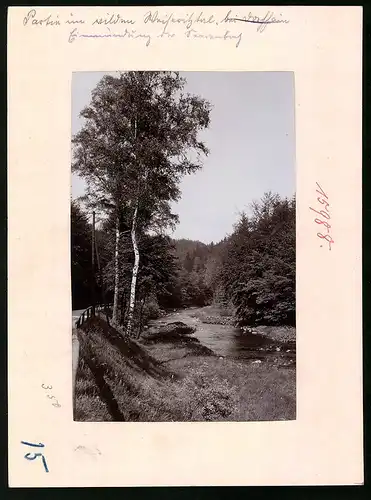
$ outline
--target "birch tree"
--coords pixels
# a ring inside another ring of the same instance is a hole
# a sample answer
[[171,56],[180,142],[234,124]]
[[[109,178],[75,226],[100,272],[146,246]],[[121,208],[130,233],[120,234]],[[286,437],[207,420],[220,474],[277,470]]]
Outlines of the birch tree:
[[74,138],[74,171],[86,179],[88,184],[87,200],[96,207],[116,213],[115,256],[115,277],[113,323],[115,323],[118,315],[118,302],[120,255],[120,213],[123,208],[131,214],[130,232],[134,258],[130,288],[130,294],[126,333],[131,335],[135,304],[136,287],[140,263],[138,235],[157,226],[163,229],[176,219],[169,209],[169,202],[179,199],[179,181],[183,175],[192,173],[202,167],[202,157],[208,154],[208,149],[198,137],[199,131],[209,126],[210,104],[200,97],[183,93],[186,81],[177,73],[169,72],[125,72],[117,77],[105,76],[92,94],[92,103],[80,113],[86,120],[82,129]]
[[117,325],[118,313],[119,269],[120,225],[120,219],[123,211],[128,204],[129,197],[128,192],[130,188],[129,177],[130,171],[128,167],[130,161],[129,144],[127,133],[128,119],[121,115],[121,105],[124,98],[122,90],[116,86],[110,85],[104,77],[92,93],[91,103],[81,111],[80,115],[84,120],[84,124],[81,130],[72,139],[73,153],[72,171],[76,173],[86,180],[87,188],[84,198],[86,206],[104,214],[113,216],[115,220],[115,236],[114,255],[115,271],[113,323]]

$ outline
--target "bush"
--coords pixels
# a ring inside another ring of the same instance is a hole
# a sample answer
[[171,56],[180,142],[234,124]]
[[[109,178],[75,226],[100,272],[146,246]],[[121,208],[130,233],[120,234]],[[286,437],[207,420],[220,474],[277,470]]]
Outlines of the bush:
[[153,319],[157,319],[162,316],[161,315],[161,311],[159,306],[156,300],[153,299],[147,303],[144,307],[143,312],[143,316],[146,321]]

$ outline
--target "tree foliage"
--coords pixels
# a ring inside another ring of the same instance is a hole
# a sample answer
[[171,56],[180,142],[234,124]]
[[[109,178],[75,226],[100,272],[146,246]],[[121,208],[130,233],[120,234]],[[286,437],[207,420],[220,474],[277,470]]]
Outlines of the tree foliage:
[[175,200],[179,197],[178,183],[182,175],[194,172],[202,166],[200,154],[208,154],[208,150],[203,142],[198,140],[198,131],[209,126],[210,103],[200,97],[183,93],[185,82],[176,72],[140,72],[124,72],[118,77],[104,76],[93,92],[91,102],[80,114],[85,120],[83,128],[73,137],[73,171],[85,178],[88,187],[86,199],[97,209],[110,210],[133,210],[134,200],[140,196],[142,225],[155,224],[156,216],[169,209],[168,201]]
[[91,247],[90,226],[86,216],[75,202],[71,202],[71,265],[73,309],[79,309],[90,305],[91,297]]
[[[137,324],[144,323],[146,314],[154,317],[161,309],[208,305],[213,302],[223,305],[234,305],[237,323],[242,326],[295,324],[295,199],[282,199],[276,195],[266,194],[260,202],[253,204],[250,217],[242,213],[231,236],[216,244],[206,244],[190,240],[173,240],[161,234],[141,233],[138,241],[141,257],[141,268],[138,274],[137,299],[139,306],[136,317]],[[79,208],[73,204],[71,209],[72,249],[72,275],[74,304],[88,305],[90,298],[90,288],[89,274],[91,270],[90,227],[86,218]],[[114,220],[110,217],[97,232],[96,236],[105,285],[108,291],[108,300],[112,299],[114,280],[114,269],[112,255],[114,244]],[[134,259],[130,237],[122,218],[122,237],[120,241],[120,285],[119,292],[121,316],[123,322],[128,305],[132,266]]]
[[141,259],[140,255],[139,242],[149,232],[160,234],[177,221],[177,216],[170,211],[170,204],[179,198],[179,181],[183,175],[192,173],[202,167],[202,155],[208,155],[208,150],[204,143],[198,139],[198,132],[209,125],[210,103],[198,96],[182,93],[186,82],[177,72],[146,71],[120,73],[120,77],[104,76],[93,92],[91,102],[80,114],[85,120],[84,127],[73,137],[73,160],[72,169],[87,181],[87,190],[85,200],[88,206],[101,211],[115,220],[115,232],[113,257],[114,279],[114,323],[118,320],[118,297],[126,283],[125,279],[128,260],[121,257],[120,249],[126,242],[121,226],[130,228],[131,243],[135,258],[132,265],[129,304],[127,315],[127,331],[129,335],[135,306]]
[[236,309],[236,316],[239,324],[252,326],[261,324],[272,325],[284,324],[289,325],[295,325],[295,200],[282,199],[277,195],[269,193],[264,196],[260,202],[252,204],[252,214],[250,218],[243,213],[227,245],[219,280],[222,284],[227,296],[233,303]]
[[[219,242],[207,244],[186,239],[172,240],[165,235],[179,220],[171,209],[172,203],[180,198],[179,182],[184,175],[193,173],[202,167],[202,158],[209,153],[206,145],[198,138],[199,132],[209,126],[211,106],[204,98],[184,93],[185,81],[177,72],[122,72],[118,77],[104,76],[93,92],[91,102],[81,113],[85,123],[73,139],[73,171],[85,179],[88,188],[83,200],[87,209],[96,211],[104,219],[96,230],[97,260],[99,264],[94,276],[100,301],[113,301],[115,322],[125,325],[129,334],[132,325],[140,332],[143,322],[162,308],[204,306],[214,302],[233,306],[238,325],[279,324],[293,325],[295,321],[295,199],[285,199],[269,192],[258,202],[252,203],[250,212],[241,214],[232,234]],[[91,304],[91,284],[93,272],[91,265],[91,227],[86,216],[76,203],[71,203],[72,288],[74,307],[84,307]]]

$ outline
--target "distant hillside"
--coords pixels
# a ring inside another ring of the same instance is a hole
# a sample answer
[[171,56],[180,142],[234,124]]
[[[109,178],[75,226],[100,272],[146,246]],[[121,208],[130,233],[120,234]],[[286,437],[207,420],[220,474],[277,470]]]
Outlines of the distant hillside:
[[195,266],[197,270],[205,267],[207,260],[214,258],[219,258],[227,243],[227,239],[220,241],[222,242],[206,244],[197,240],[183,239],[173,239],[172,241],[175,246],[177,256],[181,263],[186,265],[186,269],[190,272]]
[[216,244],[212,243],[208,244],[195,240],[185,239],[172,240],[175,247],[175,252],[180,271],[178,277],[178,285],[181,290],[182,302],[185,305],[198,305],[200,306],[210,304],[215,293],[218,283],[218,277],[224,251],[228,240],[225,239]]

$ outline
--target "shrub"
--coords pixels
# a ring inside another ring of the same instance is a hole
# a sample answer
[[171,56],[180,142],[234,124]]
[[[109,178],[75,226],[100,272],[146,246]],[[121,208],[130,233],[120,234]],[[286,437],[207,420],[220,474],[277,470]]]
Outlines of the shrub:
[[158,319],[161,315],[161,311],[159,306],[156,300],[153,299],[144,306],[143,315],[145,319],[145,320]]

